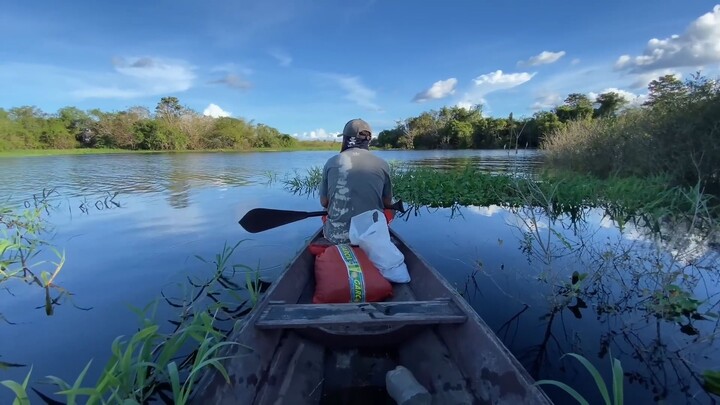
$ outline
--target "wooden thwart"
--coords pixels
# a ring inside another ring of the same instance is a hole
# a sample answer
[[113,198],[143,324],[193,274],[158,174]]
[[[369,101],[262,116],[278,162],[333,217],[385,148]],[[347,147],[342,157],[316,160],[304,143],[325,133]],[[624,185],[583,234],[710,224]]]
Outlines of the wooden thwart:
[[467,320],[467,316],[453,301],[449,300],[417,301],[399,301],[368,303],[304,304],[280,304],[268,305],[255,323],[256,327],[262,329],[293,329],[320,326],[368,326],[414,324],[436,324],[463,323]]

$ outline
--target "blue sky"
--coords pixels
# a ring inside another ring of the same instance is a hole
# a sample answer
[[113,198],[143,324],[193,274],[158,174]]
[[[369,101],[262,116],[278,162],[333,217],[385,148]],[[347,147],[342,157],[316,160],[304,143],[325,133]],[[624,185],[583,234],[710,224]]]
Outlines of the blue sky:
[[377,132],[394,126],[395,121],[447,105],[483,103],[486,116],[529,116],[539,109],[550,109],[572,91],[593,95],[608,89],[621,90],[635,102],[641,101],[649,81],[666,72],[686,76],[699,69],[715,78],[720,66],[720,5],[715,1],[639,0],[595,2],[577,1],[448,1],[372,0],[338,1],[323,0],[183,1],[17,1],[0,1],[0,109],[32,104],[50,113],[66,105],[112,111],[139,105],[153,109],[162,96],[177,96],[183,105],[211,115],[229,115],[267,124],[303,138],[323,138],[338,132],[350,118],[365,118]]

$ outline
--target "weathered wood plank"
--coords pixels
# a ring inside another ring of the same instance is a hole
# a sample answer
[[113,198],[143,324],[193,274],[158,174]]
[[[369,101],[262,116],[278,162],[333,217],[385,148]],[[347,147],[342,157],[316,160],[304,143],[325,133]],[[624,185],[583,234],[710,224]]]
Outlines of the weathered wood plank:
[[263,329],[290,328],[302,328],[331,325],[335,326],[348,325],[375,326],[379,325],[418,324],[464,323],[468,317],[452,300],[434,300],[432,301],[402,301],[370,303],[314,304],[301,304],[269,305],[255,323],[256,327]]
[[293,340],[292,344],[286,345],[286,349],[282,353],[281,358],[274,362],[269,375],[279,377],[276,384],[268,384],[256,400],[257,405],[314,405],[319,404],[322,396],[324,376],[323,362],[325,350],[322,346],[293,335],[289,338]]
[[400,345],[399,352],[400,363],[412,372],[417,381],[430,392],[434,404],[452,405],[471,404],[475,403],[475,399],[467,384],[466,380],[448,349],[438,336],[431,329],[418,334],[415,338]]

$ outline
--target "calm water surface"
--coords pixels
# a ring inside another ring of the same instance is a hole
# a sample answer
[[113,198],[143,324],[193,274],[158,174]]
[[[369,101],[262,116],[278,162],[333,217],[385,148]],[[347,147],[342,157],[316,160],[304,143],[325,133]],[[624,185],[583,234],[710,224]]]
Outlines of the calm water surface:
[[[309,219],[258,234],[248,234],[236,222],[254,207],[306,210],[320,209],[316,196],[293,195],[282,188],[281,182],[269,182],[270,174],[282,179],[286,174],[303,173],[311,166],[320,166],[335,152],[285,152],[275,153],[141,154],[0,158],[0,197],[19,207],[47,189],[55,189],[53,201],[58,207],[49,215],[55,232],[51,242],[66,253],[66,265],[55,282],[73,293],[72,302],[63,301],[52,316],[45,315],[43,290],[18,284],[9,285],[9,291],[0,291],[0,313],[15,325],[0,323],[0,361],[34,365],[32,381],[51,374],[72,381],[90,359],[95,359],[87,380],[92,382],[109,355],[110,344],[117,335],[130,335],[137,330],[137,318],[129,306],[142,307],[172,286],[183,283],[187,275],[207,274],[212,269],[194,256],[211,258],[227,244],[245,239],[234,256],[234,261],[261,268],[263,277],[271,280],[291,259],[320,224],[319,219]],[[642,231],[631,226],[622,231],[599,211],[588,211],[582,223],[554,222],[532,209],[514,212],[498,207],[464,207],[459,213],[444,209],[424,209],[393,222],[392,227],[461,291],[484,319],[536,378],[555,378],[579,389],[592,403],[600,399],[586,371],[573,360],[558,358],[570,350],[587,356],[609,380],[608,348],[620,360],[632,383],[626,382],[626,402],[652,403],[658,393],[670,403],[711,403],[690,372],[715,367],[718,363],[717,346],[710,338],[717,326],[716,321],[695,322],[696,335],[683,334],[677,324],[647,318],[626,291],[646,287],[649,282],[631,279],[626,271],[645,264],[636,257],[647,255]],[[531,151],[378,151],[384,159],[440,169],[470,163],[490,172],[531,172],[542,164],[541,154]],[[617,289],[606,279],[588,280],[583,290],[585,307],[575,298],[565,302],[555,287],[570,281],[572,271],[587,272],[603,267],[612,268]],[[693,292],[705,297],[718,293],[717,279],[708,274],[703,283],[693,284]],[[716,253],[696,243],[689,262],[700,263],[718,258]],[[28,368],[0,370],[0,379],[22,380]],[[606,252],[632,252],[620,260],[599,260]],[[570,398],[552,387],[546,390],[559,404]],[[688,242],[684,240],[668,252],[686,251]],[[9,403],[9,391],[0,389],[0,403]],[[168,308],[160,308],[159,316],[170,315]]]

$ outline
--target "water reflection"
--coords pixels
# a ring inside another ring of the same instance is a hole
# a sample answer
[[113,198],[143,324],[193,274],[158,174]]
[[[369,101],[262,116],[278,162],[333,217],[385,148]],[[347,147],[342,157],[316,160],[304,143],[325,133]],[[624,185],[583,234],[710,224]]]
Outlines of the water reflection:
[[[602,210],[587,210],[579,216],[563,215],[550,217],[537,207],[510,209],[472,207],[471,211],[486,216],[501,216],[514,232],[518,248],[528,260],[529,268],[515,270],[527,283],[544,291],[545,305],[530,294],[522,282],[510,284],[502,282],[504,270],[479,269],[470,274],[461,291],[485,315],[482,302],[488,302],[489,289],[497,288],[524,301],[523,307],[502,322],[497,321],[494,328],[535,378],[554,378],[570,384],[589,399],[597,390],[594,383],[581,366],[570,366],[574,360],[558,360],[563,353],[572,352],[584,355],[600,370],[609,371],[608,353],[622,361],[630,387],[626,387],[627,399],[646,400],[645,392],[650,392],[654,401],[668,400],[672,403],[714,403],[712,395],[704,391],[701,373],[717,366],[717,339],[720,335],[719,321],[716,314],[720,301],[720,261],[713,241],[717,236],[717,230],[700,229],[688,230],[685,223],[665,223],[661,233],[629,223],[621,234]],[[532,335],[518,334],[517,330],[536,330]],[[481,291],[469,294],[471,286]],[[632,389],[635,384],[643,390]]]
[[[481,155],[474,151],[440,151],[427,151],[405,152],[402,161],[406,163],[411,167],[427,167],[439,169],[447,169],[471,166],[476,167],[485,172],[492,173],[532,173],[542,166],[543,156],[538,150],[501,150],[485,151]],[[414,159],[407,159],[408,155],[412,157],[412,153],[417,153],[422,158]],[[386,156],[382,153],[378,153],[382,157],[393,161],[393,155]]]

